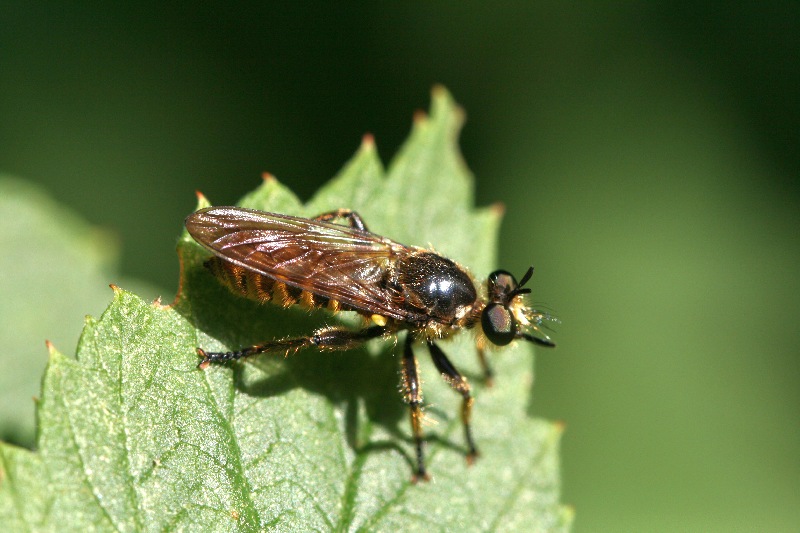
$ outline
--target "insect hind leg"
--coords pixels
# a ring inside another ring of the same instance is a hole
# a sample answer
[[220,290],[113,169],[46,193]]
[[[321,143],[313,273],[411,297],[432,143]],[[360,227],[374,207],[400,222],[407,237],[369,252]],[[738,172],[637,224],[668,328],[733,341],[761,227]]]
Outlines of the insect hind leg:
[[369,231],[361,216],[356,212],[352,210],[344,208],[323,213],[315,217],[314,220],[325,222],[330,222],[336,219],[346,219],[351,227],[363,231]]
[[207,352],[201,348],[197,348],[197,353],[201,358],[198,368],[205,369],[212,363],[219,364],[252,356],[267,353],[282,353],[286,354],[297,351],[303,348],[314,346],[320,349],[339,350],[347,350],[352,349],[367,341],[381,336],[387,332],[387,328],[380,326],[373,326],[356,331],[335,327],[321,328],[309,336],[277,340],[262,344],[244,348],[238,351],[222,352]]

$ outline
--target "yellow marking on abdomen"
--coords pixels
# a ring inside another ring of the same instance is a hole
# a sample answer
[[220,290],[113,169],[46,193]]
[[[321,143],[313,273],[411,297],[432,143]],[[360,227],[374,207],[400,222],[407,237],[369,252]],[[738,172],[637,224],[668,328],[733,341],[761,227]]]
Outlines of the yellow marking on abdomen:
[[325,308],[335,314],[341,307],[339,302],[306,290],[285,284],[267,276],[252,272],[242,267],[213,256],[205,264],[215,277],[233,293],[261,303],[273,300],[278,304],[286,307],[297,305],[310,309]]

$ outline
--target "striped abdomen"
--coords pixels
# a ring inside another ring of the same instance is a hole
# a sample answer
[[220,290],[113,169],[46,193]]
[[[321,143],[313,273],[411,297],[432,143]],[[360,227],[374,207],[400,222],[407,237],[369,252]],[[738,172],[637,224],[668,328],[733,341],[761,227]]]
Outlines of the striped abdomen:
[[308,308],[326,308],[334,312],[346,308],[337,301],[286,284],[269,277],[251,271],[242,267],[216,257],[212,257],[204,264],[221,283],[234,293],[262,303],[272,301],[277,304],[286,307],[297,305]]

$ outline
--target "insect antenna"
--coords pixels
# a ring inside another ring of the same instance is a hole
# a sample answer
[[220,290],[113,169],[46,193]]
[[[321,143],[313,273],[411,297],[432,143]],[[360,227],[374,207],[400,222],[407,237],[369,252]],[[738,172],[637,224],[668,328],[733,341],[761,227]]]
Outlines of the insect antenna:
[[531,278],[535,269],[532,265],[526,272],[523,276],[515,289],[511,291],[508,295],[508,300],[509,302],[518,295],[531,293],[531,288],[522,288]]
[[529,288],[519,288],[512,290],[508,295],[508,300],[510,301],[518,295],[527,294],[531,293],[531,289]]
[[534,271],[534,267],[530,266],[526,273],[523,276],[520,281],[518,285],[518,287],[522,287],[523,286],[530,280],[532,276]]

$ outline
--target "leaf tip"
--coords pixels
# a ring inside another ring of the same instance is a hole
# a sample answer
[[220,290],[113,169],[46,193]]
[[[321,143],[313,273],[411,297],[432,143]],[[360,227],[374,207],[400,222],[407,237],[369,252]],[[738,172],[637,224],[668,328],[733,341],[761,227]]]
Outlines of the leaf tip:
[[261,176],[263,181],[267,183],[277,183],[277,178],[271,173],[267,171],[263,172]]
[[159,294],[151,303],[152,307],[158,310],[162,310],[171,307],[171,304],[163,304],[162,302],[162,298]]
[[443,84],[437,83],[433,85],[431,91],[432,99],[436,100],[441,99],[452,100],[452,96],[446,87]]
[[463,123],[466,115],[464,109],[457,104],[450,93],[444,85],[438,84],[433,86],[431,93],[432,107],[431,115],[439,117],[441,113],[454,115],[455,122],[457,129]]
[[60,357],[61,353],[59,351],[51,341],[47,340],[45,342],[48,353],[48,357],[50,362]]
[[113,283],[112,282],[109,286],[112,290],[113,291],[115,296],[119,296],[121,294],[122,290],[119,286]]
[[423,110],[419,109],[414,112],[413,117],[413,126],[418,127],[422,126],[428,121],[428,114]]
[[548,437],[546,440],[549,446],[557,446],[561,439],[566,429],[566,423],[563,421],[557,421],[559,420],[551,422],[551,429]]
[[195,193],[197,200],[197,206],[195,211],[205,207],[209,207],[211,204],[202,192],[196,189]]
[[501,202],[496,202],[490,205],[490,209],[493,215],[498,218],[504,216],[506,209],[505,204]]
[[375,139],[372,133],[366,132],[362,137],[360,149],[365,152],[374,150],[375,146]]

